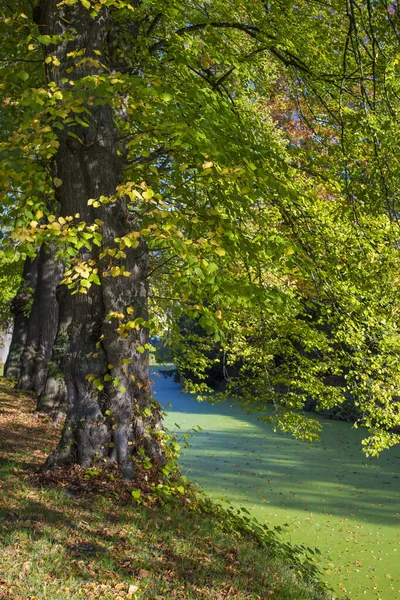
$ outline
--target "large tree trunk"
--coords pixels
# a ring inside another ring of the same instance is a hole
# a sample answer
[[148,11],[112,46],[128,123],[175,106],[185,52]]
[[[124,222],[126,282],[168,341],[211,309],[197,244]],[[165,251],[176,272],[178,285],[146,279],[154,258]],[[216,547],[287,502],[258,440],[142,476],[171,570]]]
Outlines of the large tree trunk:
[[[116,332],[120,321],[106,318],[113,310],[126,314],[127,305],[134,310],[133,318],[147,318],[147,277],[148,253],[142,243],[137,249],[126,249],[126,269],[130,276],[111,278],[107,264],[99,262],[99,247],[80,248],[78,259],[85,262],[92,261],[98,264],[101,284],[91,286],[86,293],[72,294],[68,289],[61,300],[60,310],[67,325],[65,333],[66,340],[62,368],[67,391],[67,414],[61,442],[46,464],[47,468],[75,462],[87,468],[99,458],[111,463],[117,462],[125,478],[134,478],[133,454],[142,446],[157,462],[163,462],[159,431],[161,427],[159,406],[150,395],[147,352],[142,353],[136,349],[146,343],[148,334],[145,328],[131,329],[125,338]],[[102,249],[115,245],[114,239],[128,232],[127,206],[124,200],[103,205],[97,210],[88,205],[88,199],[113,195],[121,180],[124,164],[117,151],[118,144],[117,133],[110,105],[89,102],[85,106],[90,112],[88,127],[74,127],[72,131],[80,137],[81,141],[68,135],[68,129],[58,130],[59,148],[55,157],[54,176],[63,182],[56,190],[63,217],[79,213],[79,219],[89,225],[99,218],[104,222]],[[75,90],[85,86],[79,81],[82,77],[101,73],[97,55],[105,56],[105,42],[109,17],[108,9],[103,7],[95,18],[80,4],[58,6],[58,0],[41,0],[37,21],[42,34],[61,35],[68,29],[75,39],[55,46],[45,46],[46,55],[57,57],[60,62],[59,68],[48,67],[48,81],[55,81],[59,88],[70,88],[68,81],[75,79]],[[85,63],[76,66],[72,52],[85,48],[85,57],[95,59],[97,64]]]
[[30,309],[29,304],[31,301],[36,287],[38,270],[38,257],[32,260],[29,256],[25,261],[21,285],[17,295],[13,298],[11,309],[14,315],[13,331],[12,338],[7,358],[4,369],[4,376],[9,378],[19,379],[21,370],[21,356],[26,343]]
[[[53,349],[52,359],[48,370],[44,388],[41,394],[39,395],[37,405],[37,411],[48,414],[55,421],[57,421],[65,416],[67,407],[66,402],[66,387],[64,378],[60,368],[61,361],[59,355],[59,349]],[[56,339],[55,347],[57,343],[57,337]]]
[[62,273],[62,265],[56,263],[54,259],[54,253],[43,244],[39,254],[37,282],[28,324],[25,347],[21,357],[21,370],[18,385],[19,389],[36,391],[39,395],[43,390],[45,385],[49,363],[51,358],[53,345],[58,325],[58,304],[56,300],[56,288],[60,281]]

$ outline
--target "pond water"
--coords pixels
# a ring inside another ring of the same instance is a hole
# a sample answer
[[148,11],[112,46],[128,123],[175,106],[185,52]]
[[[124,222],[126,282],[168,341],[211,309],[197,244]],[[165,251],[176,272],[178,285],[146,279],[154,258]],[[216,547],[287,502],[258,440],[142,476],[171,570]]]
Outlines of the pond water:
[[325,570],[324,580],[335,589],[339,597],[345,594],[352,600],[400,600],[400,448],[392,449],[382,454],[379,459],[367,459],[361,452],[362,431],[353,429],[348,423],[323,419],[322,441],[311,445],[294,439],[289,435],[273,432],[270,425],[259,422],[256,415],[248,414],[239,407],[226,403],[213,405],[208,402],[198,402],[189,394],[182,393],[180,386],[169,377],[159,376],[157,369],[152,369],[155,396],[164,407],[169,403],[166,425],[171,430],[176,430],[178,424],[182,433],[199,424],[204,431],[194,434],[190,441],[191,446],[184,449],[181,459],[182,471],[192,480],[197,482],[214,498],[224,497],[235,504],[244,506],[259,520],[272,526],[289,523],[284,539],[318,548],[322,551],[322,564]]

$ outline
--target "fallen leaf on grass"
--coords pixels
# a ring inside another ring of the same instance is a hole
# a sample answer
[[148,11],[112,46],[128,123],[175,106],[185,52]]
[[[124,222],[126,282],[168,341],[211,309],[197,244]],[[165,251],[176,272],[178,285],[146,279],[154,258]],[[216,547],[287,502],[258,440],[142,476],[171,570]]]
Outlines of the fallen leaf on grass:
[[120,590],[124,589],[125,585],[124,583],[116,583],[118,584],[114,584],[116,585],[114,586],[116,590]]
[[145,578],[151,575],[152,574],[148,571],[144,569],[140,569],[138,573],[138,577],[143,578]]

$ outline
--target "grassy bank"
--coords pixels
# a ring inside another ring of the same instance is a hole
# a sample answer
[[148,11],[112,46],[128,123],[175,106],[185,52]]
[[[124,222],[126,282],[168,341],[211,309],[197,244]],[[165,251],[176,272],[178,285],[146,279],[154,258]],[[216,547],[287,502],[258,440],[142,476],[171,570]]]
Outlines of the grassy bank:
[[187,492],[170,501],[156,501],[142,492],[138,503],[131,498],[131,490],[126,485],[97,477],[87,479],[82,472],[74,471],[65,476],[36,476],[35,472],[57,440],[60,432],[44,418],[34,414],[34,401],[28,396],[12,391],[3,379],[0,383],[0,598],[27,599],[121,598],[167,600],[201,599],[217,600],[227,598],[234,600],[266,599],[283,600],[327,600],[330,596],[309,580],[296,554],[291,561],[286,549],[281,553],[273,536],[269,545],[265,537],[247,529],[242,517],[236,518]]

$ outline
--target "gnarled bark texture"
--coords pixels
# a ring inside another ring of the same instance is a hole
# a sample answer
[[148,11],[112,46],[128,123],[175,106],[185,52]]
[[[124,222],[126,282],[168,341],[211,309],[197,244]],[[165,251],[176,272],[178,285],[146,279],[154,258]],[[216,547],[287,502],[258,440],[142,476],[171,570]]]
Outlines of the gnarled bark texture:
[[17,388],[24,390],[32,390],[39,394],[43,391],[45,384],[54,341],[58,325],[58,304],[56,300],[56,289],[60,281],[62,273],[62,265],[55,261],[53,251],[42,244],[39,254],[37,273],[37,282],[28,324],[25,346],[21,356],[21,369]]
[[[109,277],[108,264],[99,262],[99,250],[115,245],[114,239],[129,232],[128,208],[124,200],[102,205],[98,210],[88,205],[88,199],[113,195],[121,180],[124,164],[118,152],[118,139],[111,106],[97,98],[86,101],[88,127],[74,127],[72,131],[80,137],[81,141],[68,135],[68,127],[57,131],[60,145],[54,161],[54,176],[63,182],[56,190],[62,216],[80,215],[79,219],[88,225],[100,218],[102,222],[102,249],[95,246],[81,248],[78,258],[84,262],[95,261],[99,266],[101,285],[92,285],[86,293],[73,294],[67,289],[60,303],[65,343],[61,366],[67,390],[67,414],[61,442],[46,464],[47,469],[73,461],[87,468],[98,458],[110,463],[117,462],[125,478],[134,478],[133,454],[141,447],[155,460],[163,463],[160,439],[160,409],[150,394],[147,353],[141,353],[136,349],[147,342],[147,329],[131,330],[124,338],[117,334],[118,320],[105,318],[112,311],[126,312],[126,306],[132,306],[135,317],[147,318],[147,294],[148,253],[143,243],[136,249],[126,249],[125,268],[131,274],[127,277]],[[105,48],[110,9],[104,8],[94,18],[81,3],[59,6],[59,0],[41,0],[36,18],[41,34],[62,35],[68,31],[74,39],[43,48],[48,56],[58,56],[59,68],[47,67],[47,77],[61,89],[70,89],[69,81],[74,80],[74,89],[84,88],[82,77],[102,73],[97,56],[106,56]],[[79,65],[71,53],[82,49],[91,62],[81,61]],[[96,389],[90,381],[94,379],[102,382]]]
[[13,331],[12,338],[7,358],[4,369],[4,376],[9,378],[19,379],[21,370],[21,356],[26,343],[28,326],[30,309],[29,304],[31,301],[36,287],[38,271],[38,257],[32,260],[29,256],[25,262],[22,277],[21,287],[12,302],[11,309],[14,315]]

